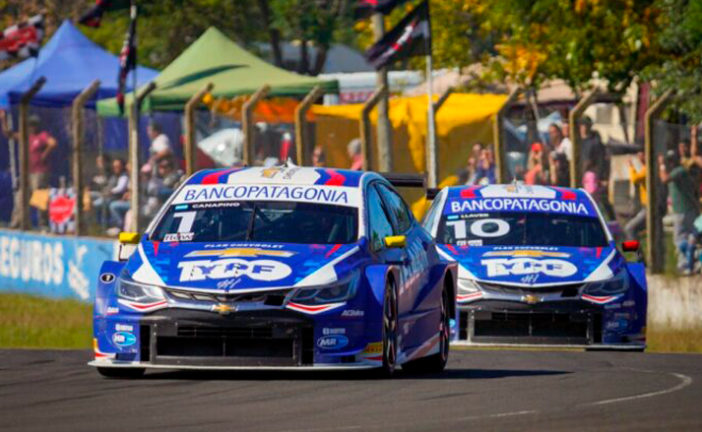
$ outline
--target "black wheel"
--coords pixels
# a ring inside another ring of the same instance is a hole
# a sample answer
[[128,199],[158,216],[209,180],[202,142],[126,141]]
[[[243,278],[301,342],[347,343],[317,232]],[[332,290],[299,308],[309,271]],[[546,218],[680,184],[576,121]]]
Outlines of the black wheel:
[[97,370],[101,375],[108,378],[123,379],[132,379],[139,378],[144,375],[145,369],[141,368],[120,368],[98,367]]
[[387,282],[385,290],[383,310],[383,325],[382,329],[383,347],[382,357],[383,359],[383,364],[379,371],[381,376],[388,377],[392,376],[396,368],[398,351],[397,342],[398,319],[397,292],[395,283],[392,279]]
[[403,370],[413,373],[438,373],[444,370],[448,360],[450,340],[450,326],[449,303],[449,293],[448,289],[444,288],[441,301],[441,312],[439,327],[439,352],[430,356],[415,360],[407,363],[402,366]]

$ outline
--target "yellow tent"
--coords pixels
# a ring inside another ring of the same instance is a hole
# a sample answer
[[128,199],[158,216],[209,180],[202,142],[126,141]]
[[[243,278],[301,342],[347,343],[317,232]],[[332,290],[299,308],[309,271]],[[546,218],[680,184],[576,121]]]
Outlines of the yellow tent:
[[[495,115],[505,102],[507,95],[454,93],[446,101],[436,116],[438,141],[439,179],[448,180],[466,164],[472,145],[476,142],[491,145],[493,140],[493,124]],[[393,129],[393,170],[397,172],[416,173],[425,172],[425,153],[427,122],[427,96],[391,98],[390,102],[390,119]],[[348,105],[326,106],[314,105],[312,111],[315,117],[315,131],[316,143],[325,150],[328,166],[337,167],[350,167],[350,159],[347,154],[347,144],[353,139],[359,137],[359,124],[362,108],[360,104]],[[377,169],[377,148],[374,127],[372,169]],[[427,206],[417,203],[413,206],[416,215],[421,216]],[[418,192],[405,194],[405,198],[412,202],[419,200],[420,196]],[[375,110],[370,117],[373,123],[378,119]]]

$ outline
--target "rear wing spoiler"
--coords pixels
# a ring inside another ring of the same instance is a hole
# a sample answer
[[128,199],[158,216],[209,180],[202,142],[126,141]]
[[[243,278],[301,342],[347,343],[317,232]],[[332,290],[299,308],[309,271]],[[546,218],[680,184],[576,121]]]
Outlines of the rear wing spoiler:
[[440,191],[440,188],[426,188],[426,176],[422,174],[394,173],[379,173],[394,186],[400,188],[400,187],[413,188],[423,188],[426,192],[426,200],[433,200]]
[[380,175],[390,182],[393,186],[397,187],[426,188],[426,179],[425,175],[418,174],[400,173],[380,173]]

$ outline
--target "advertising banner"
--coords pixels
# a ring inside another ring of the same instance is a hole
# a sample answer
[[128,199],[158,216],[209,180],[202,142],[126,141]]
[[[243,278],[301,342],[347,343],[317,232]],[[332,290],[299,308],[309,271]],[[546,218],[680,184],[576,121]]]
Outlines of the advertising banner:
[[0,230],[0,291],[12,291],[56,298],[73,298],[86,301],[93,300],[95,292],[95,285],[102,262],[115,257],[117,246],[117,241],[83,237],[66,237]]

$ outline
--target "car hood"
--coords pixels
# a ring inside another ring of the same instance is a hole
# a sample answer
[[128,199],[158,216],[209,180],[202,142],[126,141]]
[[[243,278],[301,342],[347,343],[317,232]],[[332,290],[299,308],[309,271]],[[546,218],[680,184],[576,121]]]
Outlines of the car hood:
[[439,245],[438,248],[442,258],[459,263],[459,277],[492,283],[516,286],[537,287],[599,281],[612,278],[623,264],[623,259],[614,246],[589,248],[581,247],[552,247],[468,246]]
[[361,248],[359,244],[315,245],[260,243],[174,243],[142,241],[126,265],[128,276],[140,283],[176,288],[222,292],[235,292],[289,287],[322,285],[334,282],[352,268]]

